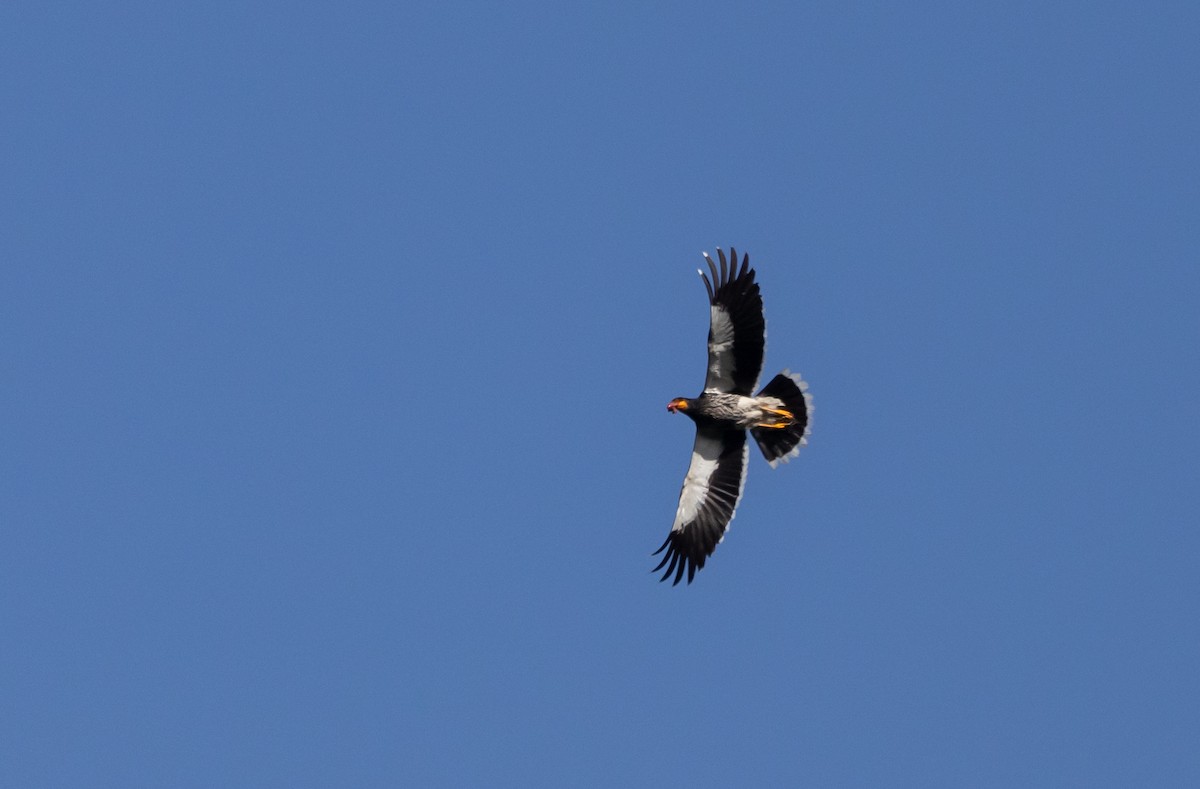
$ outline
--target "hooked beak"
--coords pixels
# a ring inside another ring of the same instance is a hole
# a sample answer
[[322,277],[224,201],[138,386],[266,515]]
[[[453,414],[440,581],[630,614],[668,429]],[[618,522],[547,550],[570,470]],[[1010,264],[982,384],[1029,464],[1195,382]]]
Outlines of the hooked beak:
[[668,403],[667,408],[668,411],[673,413],[679,410],[687,410],[687,401],[683,398],[677,398]]

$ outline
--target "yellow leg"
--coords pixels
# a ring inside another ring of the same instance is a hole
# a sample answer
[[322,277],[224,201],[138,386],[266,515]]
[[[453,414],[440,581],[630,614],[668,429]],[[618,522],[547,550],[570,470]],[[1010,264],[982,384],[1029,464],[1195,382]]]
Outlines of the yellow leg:
[[788,427],[795,423],[795,417],[791,412],[785,409],[774,409],[765,407],[761,409],[765,414],[769,414],[780,418],[775,421],[763,421],[755,427],[773,429],[783,429]]

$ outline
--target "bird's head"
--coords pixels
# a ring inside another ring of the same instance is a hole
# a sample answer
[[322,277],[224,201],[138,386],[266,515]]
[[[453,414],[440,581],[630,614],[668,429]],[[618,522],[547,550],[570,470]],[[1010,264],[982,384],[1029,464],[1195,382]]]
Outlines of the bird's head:
[[675,398],[667,404],[667,411],[674,413],[678,411],[687,411],[689,407],[689,400],[686,398]]

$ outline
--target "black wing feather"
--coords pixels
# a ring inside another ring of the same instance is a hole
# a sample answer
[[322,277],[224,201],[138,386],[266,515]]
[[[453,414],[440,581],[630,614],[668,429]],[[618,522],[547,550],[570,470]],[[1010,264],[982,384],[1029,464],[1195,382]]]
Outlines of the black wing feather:
[[713,310],[708,339],[709,347],[709,362],[705,390],[751,395],[757,386],[762,367],[765,344],[765,324],[761,294],[755,279],[755,271],[749,267],[748,255],[744,255],[739,268],[736,250],[731,248],[732,264],[728,263],[724,252],[718,249],[721,270],[706,253],[705,258],[713,278],[712,284],[703,274]]
[[666,554],[652,573],[667,568],[660,580],[665,581],[674,574],[674,584],[678,584],[686,571],[689,584],[720,542],[733,517],[744,486],[747,457],[746,434],[744,430],[726,430],[698,427],[692,460],[680,497],[680,505],[672,530],[655,555],[665,550]]

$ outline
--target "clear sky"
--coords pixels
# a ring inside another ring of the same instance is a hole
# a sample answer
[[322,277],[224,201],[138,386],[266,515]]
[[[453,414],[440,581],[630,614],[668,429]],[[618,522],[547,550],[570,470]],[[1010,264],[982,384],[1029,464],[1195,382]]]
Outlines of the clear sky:
[[[13,787],[734,786],[1200,786],[1200,418],[1200,7],[1193,3],[502,3],[16,2],[0,4],[0,786]],[[691,586],[660,584],[648,570],[672,520],[694,428],[664,405],[702,385],[707,319],[700,251],[747,250],[763,288],[769,332],[765,373],[790,367],[810,380],[816,405],[811,446],[779,470],[752,456],[745,496],[727,539]]]

